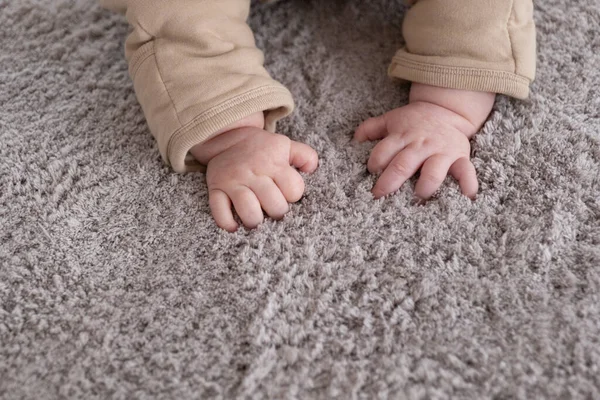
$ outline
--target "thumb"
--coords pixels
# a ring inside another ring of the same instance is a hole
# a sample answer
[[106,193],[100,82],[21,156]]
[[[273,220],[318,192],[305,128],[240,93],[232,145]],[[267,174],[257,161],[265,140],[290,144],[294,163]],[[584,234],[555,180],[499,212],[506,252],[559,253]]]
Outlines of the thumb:
[[318,166],[318,155],[316,151],[311,147],[305,144],[294,141],[291,141],[290,152],[289,164],[303,172],[311,173],[315,171]]
[[381,139],[388,135],[385,117],[385,114],[383,115],[367,119],[355,130],[354,140],[359,142],[363,142],[367,140],[372,141]]

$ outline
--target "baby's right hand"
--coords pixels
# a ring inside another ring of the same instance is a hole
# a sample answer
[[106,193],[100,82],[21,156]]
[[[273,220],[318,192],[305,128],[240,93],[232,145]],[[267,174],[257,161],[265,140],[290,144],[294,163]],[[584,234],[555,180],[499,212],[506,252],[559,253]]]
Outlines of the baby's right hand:
[[209,202],[212,214],[218,226],[231,232],[238,228],[232,213],[232,204],[246,228],[254,228],[263,221],[263,209],[272,219],[281,219],[289,208],[288,203],[298,202],[304,192],[304,181],[295,168],[308,173],[314,172],[318,165],[318,154],[308,145],[293,141],[283,135],[271,133],[256,127],[241,127],[224,133],[192,149],[192,154],[200,161],[207,165],[206,175],[209,193]]

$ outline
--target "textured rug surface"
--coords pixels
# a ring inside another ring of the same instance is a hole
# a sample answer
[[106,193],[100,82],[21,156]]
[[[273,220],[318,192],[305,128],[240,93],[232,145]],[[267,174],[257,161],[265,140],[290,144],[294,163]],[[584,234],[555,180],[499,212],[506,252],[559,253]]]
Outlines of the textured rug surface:
[[539,50],[538,75],[528,102],[500,97],[489,120],[472,143],[481,190],[475,203],[462,197],[455,182],[448,179],[436,198],[423,206],[412,202],[414,180],[386,200],[374,201],[368,192],[374,181],[364,167],[372,145],[350,144],[353,129],[364,119],[406,103],[408,86],[387,79],[385,70],[395,50],[402,44],[401,23],[404,8],[399,0],[284,1],[269,5],[254,5],[251,20],[270,73],[293,91],[298,110],[278,127],[281,132],[316,147],[320,155],[320,169],[306,179],[306,195],[282,222],[267,221],[258,230],[228,234],[216,228],[210,216],[203,174],[176,175],[163,165],[133,92],[122,50],[128,28],[123,17],[101,9],[94,1],[40,0],[0,0],[0,399],[263,398],[398,398],[421,399],[474,398],[600,398],[600,2],[596,0],[548,0],[536,3]]

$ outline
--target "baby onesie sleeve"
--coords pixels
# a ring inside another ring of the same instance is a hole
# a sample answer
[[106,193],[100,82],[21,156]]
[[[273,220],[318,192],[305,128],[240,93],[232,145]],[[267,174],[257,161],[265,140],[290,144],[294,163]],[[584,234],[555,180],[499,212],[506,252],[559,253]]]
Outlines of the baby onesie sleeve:
[[132,29],[126,41],[125,54],[136,95],[145,115],[150,131],[156,139],[162,158],[178,172],[196,171],[205,169],[189,153],[190,148],[207,140],[219,130],[257,112],[264,112],[266,130],[275,131],[275,122],[293,112],[294,104],[290,92],[270,76],[263,66],[263,53],[256,47],[253,34],[246,22],[250,7],[250,0],[100,0],[104,7],[124,13]]
[[396,53],[388,71],[390,76],[410,81],[448,88],[499,93],[522,99],[528,97],[530,83],[534,80],[536,63],[536,42],[532,0],[413,0],[403,22],[403,33],[406,45]]

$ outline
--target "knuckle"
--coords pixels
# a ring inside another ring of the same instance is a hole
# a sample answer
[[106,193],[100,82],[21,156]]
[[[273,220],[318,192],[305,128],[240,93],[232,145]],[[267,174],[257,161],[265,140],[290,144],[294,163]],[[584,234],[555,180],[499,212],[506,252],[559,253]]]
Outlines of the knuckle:
[[465,158],[468,162],[469,160],[470,152],[470,148],[462,148],[457,151],[459,158]]
[[463,157],[463,158],[456,161],[457,165],[457,170],[461,171],[464,173],[473,173],[475,172],[475,168],[473,164],[467,157]]
[[221,186],[214,186],[210,187],[210,185],[208,189],[209,200],[215,197],[215,196],[224,195],[229,196],[228,192],[226,188]]
[[405,176],[409,174],[409,169],[405,163],[398,161],[396,162],[392,162],[389,167],[391,173],[392,173],[397,176]]
[[412,149],[420,149],[426,146],[432,141],[427,138],[422,136],[416,136],[410,141],[410,145],[408,147]]
[[421,136],[416,140],[418,144],[422,147],[430,146],[435,145],[440,142],[438,141],[440,140],[435,140],[428,136]]
[[290,146],[291,142],[291,139],[288,137],[284,135],[278,134],[273,134],[273,136],[272,138],[273,142],[279,146],[283,147],[286,146]]
[[442,141],[441,141],[437,138],[427,137],[425,138],[421,138],[419,142],[419,148],[422,149],[430,149],[436,153],[443,152],[445,148],[446,150],[447,148],[447,144],[446,144]]
[[422,172],[420,175],[420,179],[425,180],[423,181],[435,184],[440,184],[444,181],[445,177],[444,177],[427,172]]

